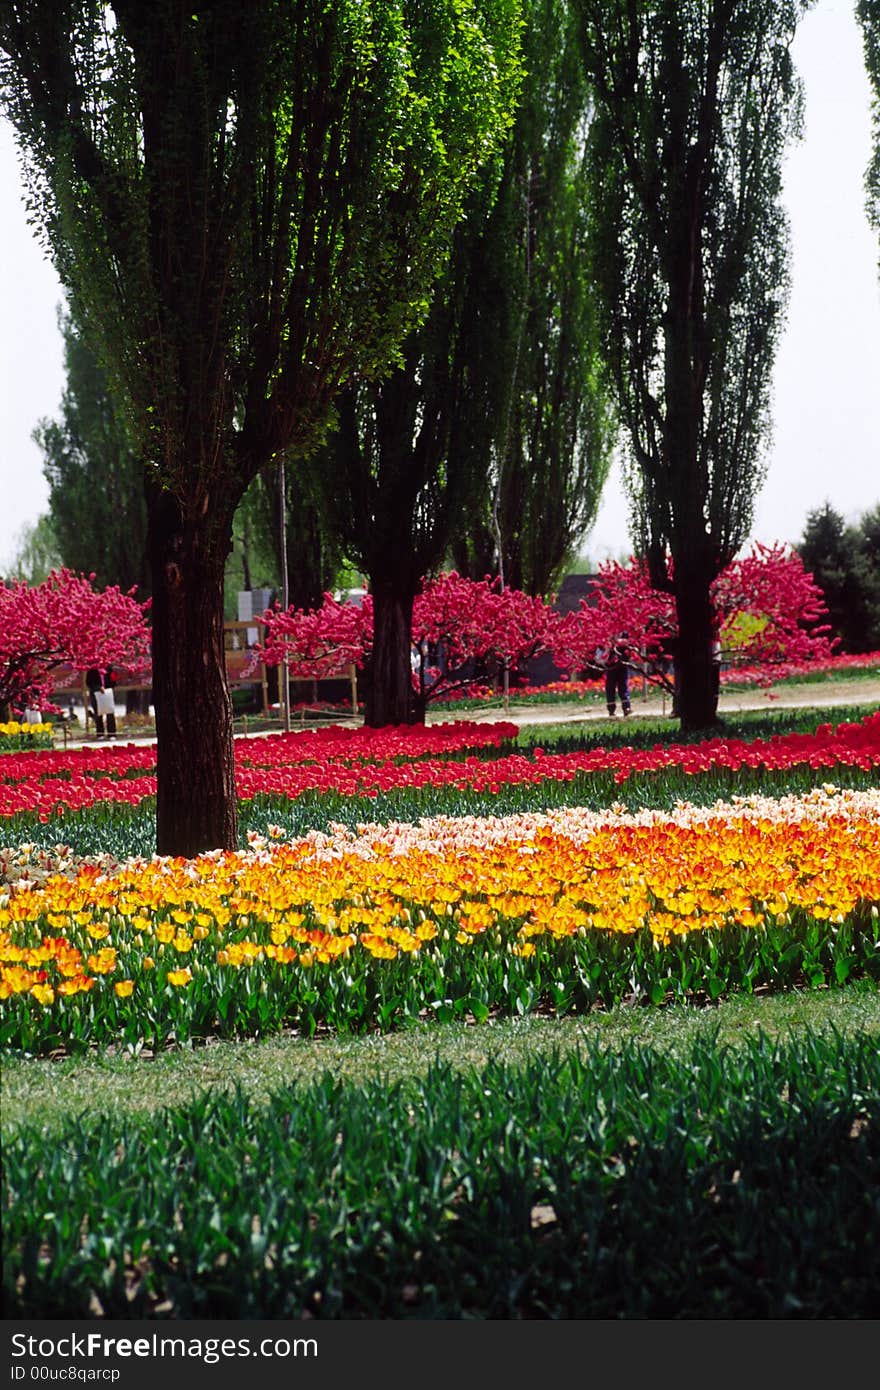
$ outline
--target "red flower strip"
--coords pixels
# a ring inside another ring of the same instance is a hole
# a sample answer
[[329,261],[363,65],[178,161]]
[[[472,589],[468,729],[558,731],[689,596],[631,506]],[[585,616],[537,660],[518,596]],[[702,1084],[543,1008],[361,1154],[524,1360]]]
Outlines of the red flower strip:
[[[535,750],[486,760],[474,757],[445,761],[442,753],[470,746],[497,743],[514,733],[513,725],[432,726],[426,729],[324,730],[317,735],[282,735],[236,742],[238,795],[246,800],[262,794],[296,797],[308,791],[367,796],[408,787],[445,786],[493,793],[508,784],[538,784],[544,780],[569,781],[581,774],[611,772],[618,783],[635,774],[673,767],[691,776],[722,769],[786,770],[803,765],[816,769],[854,766],[868,771],[880,767],[880,711],[858,724],[822,725],[812,734],[790,734],[750,741],[716,738],[697,744],[658,744],[644,751],[628,747],[556,754]],[[95,760],[76,762],[83,754],[52,755],[34,752],[3,760],[19,766],[19,776],[29,776],[29,782],[0,784],[0,816],[35,810],[45,821],[60,807],[75,809],[105,801],[135,804],[155,792],[155,776],[123,777],[126,771],[152,770],[153,749],[93,750],[109,760],[116,775],[86,775],[108,771]],[[66,758],[66,767],[53,762],[48,777],[38,781],[41,761]]]

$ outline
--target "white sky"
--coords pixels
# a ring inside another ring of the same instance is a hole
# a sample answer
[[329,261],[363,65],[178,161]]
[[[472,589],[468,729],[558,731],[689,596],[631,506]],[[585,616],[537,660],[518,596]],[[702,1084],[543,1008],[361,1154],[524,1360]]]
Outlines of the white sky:
[[[786,164],[785,195],[792,228],[792,292],[787,327],[778,352],[774,383],[774,431],[767,479],[756,503],[754,537],[762,541],[797,541],[808,512],[828,501],[851,520],[880,501],[880,279],[877,238],[865,219],[863,180],[870,153],[870,94],[852,0],[821,0],[802,21],[793,50],[806,90],[805,139],[791,151]],[[0,325],[0,574],[15,552],[22,527],[35,522],[48,505],[40,453],[30,436],[40,417],[56,415],[64,385],[61,341],[55,318],[62,294],[56,275],[27,224],[16,154],[9,126],[0,119],[0,264],[3,268],[4,313]],[[611,471],[597,520],[582,549],[592,562],[628,554],[627,509],[617,469]]]

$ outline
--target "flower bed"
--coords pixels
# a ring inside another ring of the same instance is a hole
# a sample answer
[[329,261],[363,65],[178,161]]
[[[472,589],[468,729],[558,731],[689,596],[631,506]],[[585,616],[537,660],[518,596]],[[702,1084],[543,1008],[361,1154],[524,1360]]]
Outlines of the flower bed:
[[[714,738],[697,744],[657,744],[647,750],[621,746],[553,754],[536,747],[527,752],[492,757],[462,756],[470,747],[495,748],[517,733],[511,724],[431,726],[427,728],[373,731],[328,729],[315,734],[289,734],[242,741],[236,745],[237,794],[245,801],[263,795],[296,798],[307,792],[333,792],[345,796],[370,797],[396,789],[432,787],[494,793],[507,786],[573,782],[579,778],[610,773],[617,785],[636,775],[675,770],[690,778],[714,771],[775,773],[804,767],[815,771],[853,768],[872,773],[880,764],[880,711],[859,723],[823,724],[813,734],[793,733],[752,740]],[[35,811],[43,822],[56,814],[105,802],[135,805],[155,793],[154,748],[126,748],[12,757],[3,762],[4,779],[0,785],[0,817]]]
[[[324,729],[235,740],[235,755],[239,795],[245,799],[269,790],[295,796],[298,791],[339,786],[342,771],[363,764],[386,768],[457,755],[467,749],[491,749],[517,737],[517,727],[509,722],[478,724],[468,721],[454,721],[438,725],[383,729],[329,727]],[[102,802],[136,805],[156,792],[156,746],[131,744],[7,757],[0,768],[0,817],[36,810],[43,821],[57,811],[81,809]]]
[[0,753],[5,754],[34,749],[50,749],[53,745],[53,725],[47,722],[33,723],[22,723],[14,721],[0,722]]
[[660,1003],[667,997],[719,996],[730,990],[842,982],[854,975],[880,976],[880,793],[825,790],[787,799],[751,798],[707,809],[682,806],[673,814],[569,811],[500,819],[454,818],[311,835],[291,843],[269,836],[242,853],[109,864],[44,864],[42,882],[18,875],[0,905],[0,1037],[6,1045],[36,1050],[123,1038],[131,1044],[214,1034],[253,1035],[289,1026],[299,1029],[389,1027],[406,1017],[580,1010],[630,997]]
[[841,654],[819,661],[782,661],[763,666],[747,663],[734,665],[721,671],[721,686],[766,685],[770,679],[775,683],[822,678],[847,672],[871,672],[880,670],[880,652]]

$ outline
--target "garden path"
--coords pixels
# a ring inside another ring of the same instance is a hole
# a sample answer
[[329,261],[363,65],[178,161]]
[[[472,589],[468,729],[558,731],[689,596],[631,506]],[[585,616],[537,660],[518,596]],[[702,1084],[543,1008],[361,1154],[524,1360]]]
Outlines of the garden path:
[[[753,710],[807,707],[838,707],[850,704],[880,704],[880,678],[863,678],[844,681],[817,681],[788,686],[772,686],[765,689],[722,689],[719,701],[719,714]],[[548,705],[518,705],[512,700],[507,715],[500,706],[464,712],[456,716],[483,722],[507,719],[519,726],[590,721],[608,721],[608,716],[603,702],[574,700],[570,702]],[[650,690],[643,696],[637,680],[631,688],[632,702],[632,719],[667,717],[670,712],[670,699]],[[437,722],[447,716],[432,710],[428,722]]]
[[[820,680],[787,686],[783,685],[764,689],[722,690],[719,702],[719,714],[751,710],[806,707],[838,707],[852,704],[880,706],[880,676],[846,680]],[[457,719],[485,722],[509,721],[519,726],[608,720],[604,702],[594,697],[588,699],[541,705],[517,705],[513,700],[506,714],[500,702],[488,708],[453,712],[446,707],[429,710],[428,723],[437,723]],[[666,717],[670,711],[670,700],[649,689],[643,696],[637,680],[632,687],[632,719]],[[141,735],[122,730],[116,740],[117,744],[153,742],[155,738],[153,731]],[[107,747],[106,742],[74,737],[69,738],[68,747]],[[327,718],[303,725],[295,721],[293,730],[327,726]],[[356,728],[362,721],[342,716],[332,722]],[[248,734],[257,737],[279,732],[274,729]]]

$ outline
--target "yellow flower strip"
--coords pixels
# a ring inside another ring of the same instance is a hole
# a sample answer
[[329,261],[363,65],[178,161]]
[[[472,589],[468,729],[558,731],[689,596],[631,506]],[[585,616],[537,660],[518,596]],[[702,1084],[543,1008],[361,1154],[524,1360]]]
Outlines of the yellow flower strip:
[[207,854],[195,860],[134,860],[106,872],[88,863],[75,876],[49,876],[36,885],[19,878],[0,895],[0,999],[27,992],[46,1006],[58,995],[111,987],[121,999],[137,991],[139,978],[161,966],[170,985],[183,989],[205,965],[234,971],[272,961],[291,969],[338,962],[358,951],[386,959],[419,952],[425,943],[472,945],[476,939],[528,956],[539,936],[563,938],[590,928],[627,935],[647,927],[659,944],[689,932],[730,925],[753,929],[799,912],[818,920],[842,920],[859,907],[876,910],[880,900],[880,791],[842,792],[827,789],[776,801],[755,796],[703,809],[681,804],[673,813],[566,810],[501,818],[435,818],[416,825],[364,826],[356,833],[313,834],[291,843],[256,839],[248,852]]

